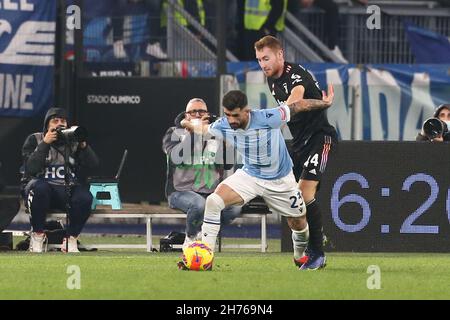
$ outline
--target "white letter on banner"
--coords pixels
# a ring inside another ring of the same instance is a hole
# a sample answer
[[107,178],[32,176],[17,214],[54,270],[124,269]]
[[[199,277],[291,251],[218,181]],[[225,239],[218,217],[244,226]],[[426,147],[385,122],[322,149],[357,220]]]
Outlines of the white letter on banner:
[[20,105],[20,109],[25,110],[33,110],[33,104],[29,102],[27,102],[27,97],[31,96],[32,94],[32,90],[29,86],[29,84],[33,84],[33,79],[34,81],[33,75],[23,75],[22,78],[21,84]]
[[348,71],[349,75],[348,86],[348,102],[352,107],[351,111],[352,115],[353,133],[354,134],[353,139],[356,140],[363,140],[363,113],[361,77],[361,70],[357,68],[349,68]]
[[[387,137],[387,140],[399,140],[400,136],[400,114],[401,90],[391,72],[374,69],[370,69],[367,73],[367,81],[369,96],[369,100],[371,123],[371,140],[385,140],[385,136]],[[381,115],[381,96],[384,96],[386,102],[387,122],[388,127],[383,129]],[[383,133],[387,130],[387,135]]]
[[14,80],[14,75],[10,74],[6,74],[5,91],[5,95],[4,108],[7,109],[11,108],[14,109],[18,109],[19,105],[20,81],[20,75],[16,75]]
[[20,9],[18,8],[18,4],[13,2],[10,1],[12,0],[5,0],[4,3],[4,10],[16,10]]
[[20,27],[6,49],[0,54],[0,64],[28,65],[51,66],[54,64],[54,54],[55,30],[56,26],[55,22],[35,21],[25,21]]
[[274,99],[269,91],[264,73],[261,71],[250,71],[246,73],[246,86],[245,91],[248,98],[248,105],[253,106],[262,107],[262,96],[264,95],[266,96],[266,100],[270,106],[276,106],[275,101],[269,99]]
[[[332,125],[339,131],[341,139],[351,139],[351,127],[352,117],[351,110],[348,106],[345,100],[344,88],[343,85],[342,80],[339,74],[338,69],[326,69],[326,83],[332,83],[334,87],[334,99],[333,104],[327,111],[328,118],[331,125]],[[328,90],[325,87],[324,90]]]
[[26,0],[21,0],[20,2],[20,6],[22,11],[30,11],[30,12],[34,11],[34,4],[26,2],[28,1]]
[[[428,73],[414,73],[413,81],[411,85],[411,103],[408,109],[405,121],[405,125],[403,133],[403,140],[414,140],[417,134],[421,129],[422,125],[425,120],[433,115],[434,104],[430,94],[430,79]],[[422,121],[418,123],[421,119]]]

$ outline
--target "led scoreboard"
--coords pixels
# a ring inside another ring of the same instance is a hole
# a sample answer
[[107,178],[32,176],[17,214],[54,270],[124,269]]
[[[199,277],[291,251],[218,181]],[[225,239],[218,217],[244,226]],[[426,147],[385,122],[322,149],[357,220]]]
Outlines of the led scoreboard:
[[[327,238],[326,251],[384,252],[450,252],[450,143],[406,142],[348,142],[341,142],[322,180],[318,196],[323,215],[324,231]],[[282,251],[290,251],[292,247],[290,231],[283,223]]]

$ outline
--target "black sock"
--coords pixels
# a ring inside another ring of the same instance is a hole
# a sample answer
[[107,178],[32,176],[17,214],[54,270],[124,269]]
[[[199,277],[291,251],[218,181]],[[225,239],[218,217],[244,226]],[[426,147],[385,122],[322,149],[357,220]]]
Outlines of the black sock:
[[318,253],[323,254],[323,230],[321,212],[316,200],[313,201],[306,205],[307,210],[306,212],[306,216],[309,226],[309,230],[310,234],[309,243],[308,247],[314,251]]

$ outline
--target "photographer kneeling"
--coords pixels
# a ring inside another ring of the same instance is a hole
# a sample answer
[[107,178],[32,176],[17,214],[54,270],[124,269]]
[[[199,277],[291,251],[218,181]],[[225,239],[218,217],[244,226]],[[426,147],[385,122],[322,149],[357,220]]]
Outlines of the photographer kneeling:
[[[46,216],[50,209],[66,210],[66,203],[67,197],[64,168],[66,147],[68,148],[69,160],[67,164],[69,169],[67,182],[70,187],[70,197],[69,224],[66,231],[67,235],[61,247],[62,252],[78,252],[77,238],[89,217],[93,198],[88,189],[81,185],[79,179],[79,171],[80,167],[92,168],[98,166],[99,162],[98,157],[85,140],[85,131],[81,128],[73,127],[67,130],[68,126],[66,110],[59,108],[50,108],[45,116],[43,132],[35,133],[28,136],[22,148],[24,172],[22,190],[26,201],[26,205],[31,214],[32,231],[29,251],[34,252],[43,252],[46,238],[44,231]],[[66,251],[66,242],[68,238],[68,243]]]
[[436,142],[450,141],[450,104],[443,104],[438,107],[435,112],[432,118],[427,119],[424,123],[421,132],[416,136],[416,141],[427,141]]

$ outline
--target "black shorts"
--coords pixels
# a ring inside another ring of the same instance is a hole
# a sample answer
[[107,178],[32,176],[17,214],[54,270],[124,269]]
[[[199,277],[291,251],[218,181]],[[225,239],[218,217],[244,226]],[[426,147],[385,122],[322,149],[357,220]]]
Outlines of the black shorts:
[[305,180],[320,181],[326,169],[328,163],[337,146],[337,140],[333,137],[324,133],[318,133],[311,137],[305,146],[298,152],[294,152],[292,157],[294,164],[294,173],[297,180],[301,179]]

